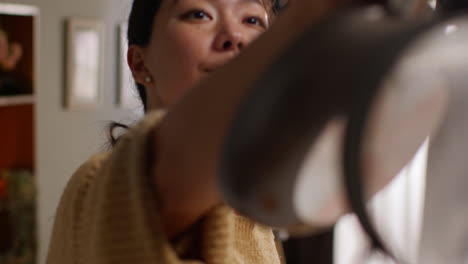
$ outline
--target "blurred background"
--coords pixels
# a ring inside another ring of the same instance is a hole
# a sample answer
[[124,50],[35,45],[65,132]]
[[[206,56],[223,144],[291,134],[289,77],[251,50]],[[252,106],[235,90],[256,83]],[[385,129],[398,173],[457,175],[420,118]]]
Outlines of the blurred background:
[[[64,187],[72,173],[92,154],[107,149],[106,127],[112,120],[130,124],[138,119],[142,111],[133,92],[128,74],[121,69],[121,29],[125,24],[131,0],[86,0],[82,1],[62,0],[13,0],[0,2],[0,263],[45,263],[46,251],[54,219],[54,214]],[[73,90],[72,75],[88,74],[87,69],[96,70],[97,65],[99,78],[89,86],[91,96],[82,95],[83,100],[68,100],[70,96],[80,97]],[[70,50],[72,41],[92,49],[101,55],[99,61],[79,61]],[[70,25],[77,21],[78,27],[71,32]],[[128,87],[129,90],[121,92],[120,87]],[[69,68],[74,68],[75,72],[67,74]],[[88,32],[99,32],[93,35]]]
[[[129,125],[143,115],[124,60],[125,48],[125,39],[121,37],[132,0],[10,0],[0,2],[0,194],[0,264],[21,263],[35,263],[44,264],[54,218],[54,213],[65,185],[72,174],[91,154],[107,149],[106,128],[110,121],[118,121]],[[371,214],[385,241],[410,263],[422,263],[421,254],[428,256],[427,251],[434,247],[434,236],[440,236],[432,232],[444,213],[436,211],[445,203],[438,198],[444,195],[436,192],[431,197],[427,197],[426,188],[440,187],[440,182],[428,180],[429,143],[425,143],[412,162],[380,193],[371,202]],[[392,260],[370,253],[368,243],[354,215],[345,215],[338,224],[333,235],[333,262],[339,264],[381,264],[394,263]],[[77,92],[73,81],[76,76],[87,76],[91,81],[85,84],[88,90],[84,93]],[[79,47],[86,47],[99,57],[85,58]],[[435,1],[428,1],[428,8],[435,8]]]

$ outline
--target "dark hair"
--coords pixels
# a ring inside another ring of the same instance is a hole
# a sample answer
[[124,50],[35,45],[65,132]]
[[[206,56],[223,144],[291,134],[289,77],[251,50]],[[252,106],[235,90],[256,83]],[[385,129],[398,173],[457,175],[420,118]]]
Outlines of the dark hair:
[[[159,9],[161,5],[161,0],[134,0],[130,14],[128,24],[128,29],[127,33],[128,45],[133,45],[146,46],[149,42],[152,34],[153,22],[155,16]],[[144,85],[136,83],[136,86],[143,105],[144,111],[147,112],[147,96],[146,91]]]
[[[152,34],[153,20],[161,5],[161,0],[134,0],[132,6],[128,20],[127,41],[128,46],[133,45],[146,46],[149,42]],[[108,137],[112,147],[117,143],[118,139],[115,135],[115,129],[121,128],[124,129],[130,128],[124,124],[116,122],[110,122],[108,129]],[[145,86],[136,82],[136,87],[142,103],[144,112],[147,112],[147,95]]]

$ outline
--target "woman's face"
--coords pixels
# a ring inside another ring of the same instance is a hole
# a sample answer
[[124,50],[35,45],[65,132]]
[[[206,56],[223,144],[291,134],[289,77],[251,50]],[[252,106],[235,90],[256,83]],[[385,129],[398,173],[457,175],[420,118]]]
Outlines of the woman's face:
[[146,86],[148,97],[148,110],[157,107],[169,108],[182,97],[181,96],[197,82],[214,71],[237,55],[241,50],[267,29],[269,24],[268,12],[259,0],[163,0],[160,8],[154,20],[153,31],[149,45],[141,50],[141,59],[144,65],[143,69],[148,76],[134,75],[136,80]]

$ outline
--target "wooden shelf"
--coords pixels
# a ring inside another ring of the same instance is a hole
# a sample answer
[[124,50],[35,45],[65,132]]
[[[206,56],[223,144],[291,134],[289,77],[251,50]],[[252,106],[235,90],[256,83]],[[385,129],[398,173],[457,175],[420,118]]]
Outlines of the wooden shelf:
[[21,105],[30,104],[34,103],[34,97],[31,95],[19,95],[15,96],[0,96],[0,107],[4,106],[8,106]]
[[0,107],[0,124],[7,129],[0,129],[0,169],[10,168],[21,168],[34,169],[34,104],[24,104],[11,107]]

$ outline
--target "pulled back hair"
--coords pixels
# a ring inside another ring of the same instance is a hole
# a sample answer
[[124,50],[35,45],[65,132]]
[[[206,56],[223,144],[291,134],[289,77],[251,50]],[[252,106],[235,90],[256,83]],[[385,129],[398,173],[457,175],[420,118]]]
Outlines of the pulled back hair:
[[[156,15],[161,5],[162,0],[134,0],[130,14],[128,24],[127,38],[128,40],[128,46],[132,45],[147,46],[151,39],[154,18]],[[144,85],[136,83],[136,87],[144,108],[144,112],[148,111],[147,110],[147,95],[146,90]]]

